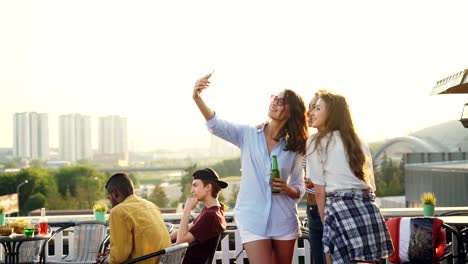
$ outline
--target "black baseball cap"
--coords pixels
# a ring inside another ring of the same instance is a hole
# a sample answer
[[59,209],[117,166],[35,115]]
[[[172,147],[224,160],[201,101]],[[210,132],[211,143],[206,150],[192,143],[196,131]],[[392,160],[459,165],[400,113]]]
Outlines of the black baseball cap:
[[228,185],[228,183],[219,180],[219,176],[218,175],[214,170],[209,168],[204,168],[206,169],[197,170],[197,171],[193,173],[193,178],[196,179],[205,180],[210,181],[217,182],[222,189],[226,188]]

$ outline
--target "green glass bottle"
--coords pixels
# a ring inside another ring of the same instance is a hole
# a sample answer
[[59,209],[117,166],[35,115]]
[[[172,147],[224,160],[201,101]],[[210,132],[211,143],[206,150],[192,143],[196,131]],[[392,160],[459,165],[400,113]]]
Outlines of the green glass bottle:
[[[272,155],[272,159],[271,174],[271,179],[276,178],[280,178],[280,174],[278,166],[277,157],[276,155]],[[277,190],[272,190],[272,193],[278,193],[281,191]]]

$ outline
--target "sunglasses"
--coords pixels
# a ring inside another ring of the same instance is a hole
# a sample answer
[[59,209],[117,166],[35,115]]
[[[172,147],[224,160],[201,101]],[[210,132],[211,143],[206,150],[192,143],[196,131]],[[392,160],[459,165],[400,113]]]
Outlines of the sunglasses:
[[278,106],[283,106],[287,103],[285,98],[280,98],[275,95],[271,95],[270,99],[270,103],[276,102],[274,103]]

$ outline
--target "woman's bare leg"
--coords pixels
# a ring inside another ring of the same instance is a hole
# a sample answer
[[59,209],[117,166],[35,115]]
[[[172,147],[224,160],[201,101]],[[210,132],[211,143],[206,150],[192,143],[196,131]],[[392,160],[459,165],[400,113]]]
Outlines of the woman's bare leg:
[[326,260],[327,264],[332,264],[332,260],[330,255],[328,254],[326,254]]
[[247,253],[249,261],[250,264],[254,264],[273,263],[272,260],[272,244],[271,240],[267,239],[269,240],[258,240],[250,242],[243,244],[244,247]]
[[295,244],[296,246],[296,239],[292,240],[272,240],[272,255],[273,263],[279,264],[283,264],[292,263],[294,254]]

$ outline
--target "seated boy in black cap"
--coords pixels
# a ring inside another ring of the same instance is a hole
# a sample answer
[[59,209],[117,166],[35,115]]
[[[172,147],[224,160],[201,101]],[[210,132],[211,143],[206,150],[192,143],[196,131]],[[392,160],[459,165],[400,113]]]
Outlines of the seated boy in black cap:
[[[228,186],[227,182],[220,181],[216,172],[209,168],[196,171],[193,175],[193,179],[191,191],[193,198],[188,198],[185,204],[182,218],[181,219],[178,231],[171,234],[171,239],[176,240],[176,244],[186,242],[190,243],[195,242],[188,248],[183,262],[184,264],[193,263],[205,263],[217,245],[219,236],[226,228],[226,222],[224,216],[224,206],[220,204],[217,197],[220,191]],[[193,223],[189,224],[190,215],[192,210],[197,206],[199,202],[203,202],[205,206]]]

